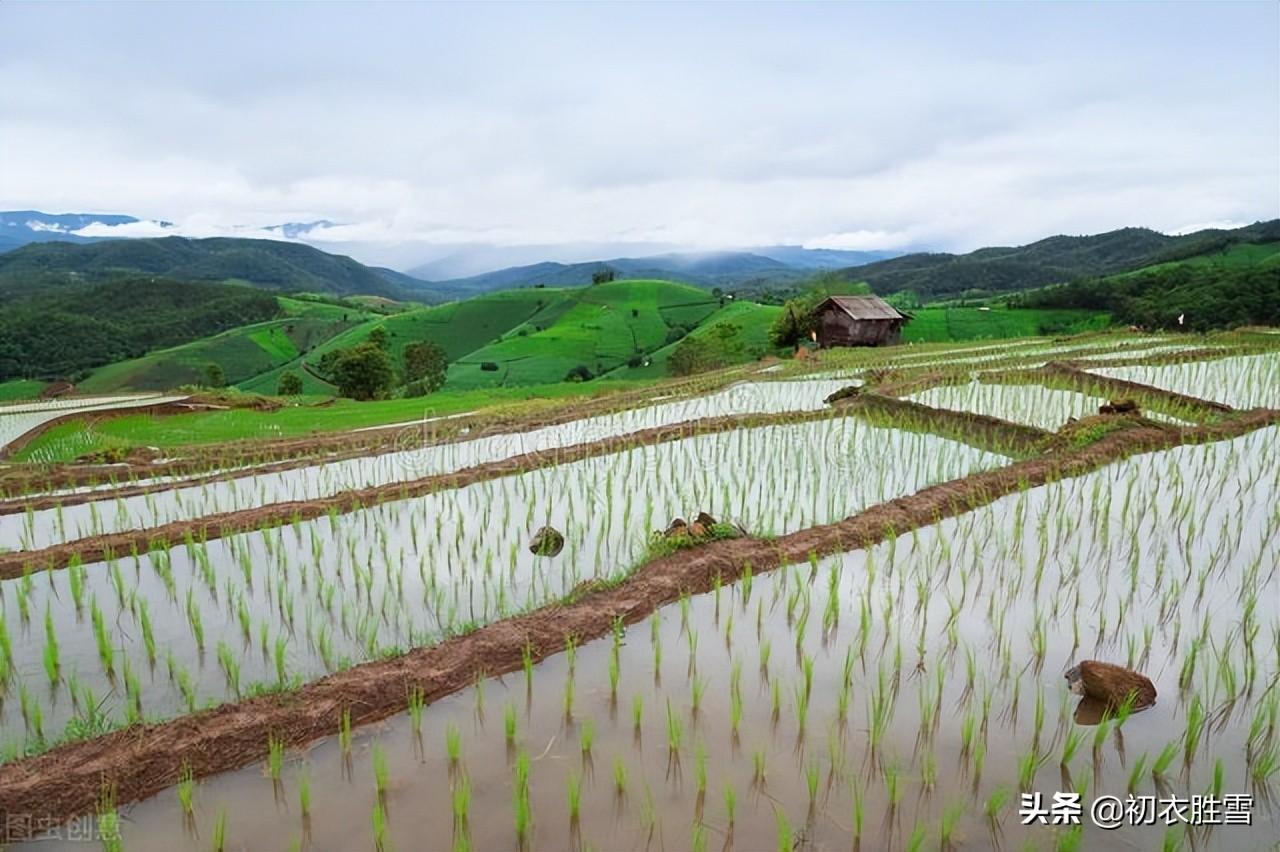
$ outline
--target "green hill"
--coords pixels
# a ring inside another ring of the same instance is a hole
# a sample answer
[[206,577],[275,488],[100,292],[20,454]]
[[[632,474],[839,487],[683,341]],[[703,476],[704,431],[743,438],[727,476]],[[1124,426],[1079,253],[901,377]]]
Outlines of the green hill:
[[682,337],[719,309],[720,301],[699,288],[665,281],[625,280],[564,291],[565,297],[540,314],[507,332],[502,340],[477,349],[449,366],[449,385],[460,388],[536,384],[565,380],[575,370],[582,379],[602,375],[637,357],[641,358]]
[[81,245],[62,242],[33,243],[0,255],[0,300],[50,288],[99,281],[123,274],[157,276],[188,281],[241,283],[264,289],[292,292],[304,291],[340,296],[362,294],[397,299],[422,298],[411,292],[408,285],[416,280],[391,271],[369,268],[348,257],[328,254],[306,245],[281,241],[226,238],[193,239],[169,236],[164,238],[111,240]]
[[208,334],[264,321],[277,316],[281,310],[276,297],[251,288],[147,278],[124,278],[93,286],[58,289],[6,302],[0,312],[0,380],[17,377],[79,379],[90,368],[128,359],[156,349],[195,340]]
[[[699,326],[689,333],[688,338],[706,341],[727,364],[756,360],[774,351],[769,339],[769,328],[783,309],[778,306],[764,305],[743,301],[736,301],[727,304],[708,316]],[[671,355],[679,345],[678,341],[666,345],[651,353],[643,365],[618,367],[609,374],[610,378],[627,379],[643,379],[662,378],[669,375],[668,364]]]
[[79,384],[80,391],[107,392],[126,390],[163,390],[186,384],[200,384],[206,381],[206,365],[216,364],[223,370],[227,383],[263,393],[275,393],[280,373],[290,368],[304,380],[304,393],[333,393],[333,388],[302,369],[301,356],[344,331],[367,321],[372,315],[366,312],[331,304],[277,297],[279,316],[268,321],[249,324],[178,346],[151,352],[141,357],[106,365]]
[[1230,245],[1280,240],[1280,219],[1233,230],[1207,230],[1181,236],[1170,236],[1144,228],[1127,228],[1093,236],[1055,236],[1023,246],[983,248],[965,255],[917,253],[842,270],[844,277],[868,282],[876,293],[884,294],[912,290],[923,302],[963,294],[989,294],[1025,290],[1091,276],[1105,276],[1218,250]]
[[1025,307],[1107,310],[1117,322],[1147,327],[1202,331],[1246,325],[1280,325],[1280,241],[1253,244],[1241,243],[1177,261],[1159,263],[1128,273],[1082,280],[1021,294],[1014,303]]

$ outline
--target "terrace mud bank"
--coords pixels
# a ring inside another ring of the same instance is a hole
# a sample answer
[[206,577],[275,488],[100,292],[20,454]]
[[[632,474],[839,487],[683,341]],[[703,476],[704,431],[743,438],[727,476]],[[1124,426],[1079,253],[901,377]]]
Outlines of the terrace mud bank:
[[809,528],[773,540],[739,539],[716,542],[650,561],[617,586],[589,591],[569,602],[491,624],[472,633],[390,659],[360,665],[303,686],[294,692],[242,701],[157,725],[142,725],[94,739],[62,745],[45,754],[0,766],[0,820],[11,842],[30,838],[36,831],[94,810],[105,787],[121,804],[150,796],[176,783],[186,765],[199,777],[246,766],[266,754],[270,737],[295,748],[335,733],[345,710],[356,725],[378,721],[405,710],[409,690],[419,687],[430,702],[473,684],[480,677],[499,675],[521,668],[526,651],[537,661],[563,650],[567,635],[582,643],[608,633],[619,620],[631,624],[687,594],[699,594],[740,578],[747,566],[756,573],[822,555],[868,547],[887,538],[978,508],[1006,495],[1055,480],[1082,475],[1129,456],[1188,443],[1228,439],[1280,422],[1280,410],[1255,410],[1215,425],[1181,429],[1138,428],[1114,433],[1078,451],[1041,457],[923,489],[911,496],[883,503],[837,523]]
[[915,431],[926,431],[939,436],[1003,454],[1023,457],[1033,455],[1052,437],[1052,433],[1042,429],[986,415],[938,408],[913,401],[875,393],[862,392],[836,400],[833,405],[865,419],[874,424],[884,424]]
[[1122,379],[1116,379],[1087,372],[1065,362],[1052,362],[1033,370],[1014,370],[986,374],[981,377],[982,381],[997,384],[1035,384],[1072,390],[1104,397],[1121,398],[1132,398],[1144,407],[1166,411],[1180,411],[1193,415],[1201,421],[1212,421],[1234,411],[1233,407],[1224,404]]

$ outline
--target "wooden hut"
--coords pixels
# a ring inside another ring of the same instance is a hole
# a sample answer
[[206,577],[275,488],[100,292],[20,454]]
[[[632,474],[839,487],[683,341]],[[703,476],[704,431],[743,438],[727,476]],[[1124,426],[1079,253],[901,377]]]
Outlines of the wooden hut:
[[901,328],[909,319],[877,296],[833,296],[820,303],[814,310],[816,321],[816,340],[822,348],[837,346],[876,346],[897,344],[900,340]]

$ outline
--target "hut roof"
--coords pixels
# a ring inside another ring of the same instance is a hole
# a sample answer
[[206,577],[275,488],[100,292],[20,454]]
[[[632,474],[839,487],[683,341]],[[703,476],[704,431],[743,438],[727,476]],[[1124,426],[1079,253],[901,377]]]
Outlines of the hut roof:
[[820,310],[829,304],[833,305],[856,320],[882,320],[905,319],[903,315],[879,297],[875,296],[831,296],[818,306]]

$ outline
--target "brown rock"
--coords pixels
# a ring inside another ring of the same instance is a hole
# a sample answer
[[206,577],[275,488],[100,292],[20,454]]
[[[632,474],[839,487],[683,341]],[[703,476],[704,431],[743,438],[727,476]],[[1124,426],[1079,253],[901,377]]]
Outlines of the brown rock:
[[1072,691],[1104,703],[1111,708],[1119,708],[1132,694],[1134,710],[1144,709],[1155,703],[1157,692],[1150,679],[1139,673],[1114,664],[1086,659],[1067,671],[1065,677]]
[[717,523],[715,519],[706,512],[699,512],[695,520],[696,523],[701,525],[709,530],[712,527],[716,526]]
[[560,532],[549,526],[544,526],[536,532],[529,546],[530,552],[537,556],[553,557],[559,554],[562,550],[565,542],[564,537]]
[[683,518],[675,518],[666,529],[663,533],[664,536],[669,538],[679,536],[684,536],[689,534],[689,526]]
[[1110,400],[1108,404],[1103,405],[1099,407],[1099,414],[1134,414],[1139,413],[1139,408],[1135,401],[1128,399],[1119,399],[1117,400]]

